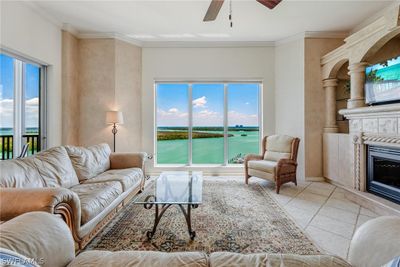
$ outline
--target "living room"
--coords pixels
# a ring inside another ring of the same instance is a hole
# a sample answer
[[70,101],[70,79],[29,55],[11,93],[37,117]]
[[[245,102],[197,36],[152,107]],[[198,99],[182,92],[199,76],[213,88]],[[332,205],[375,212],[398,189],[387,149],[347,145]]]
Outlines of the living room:
[[133,1],[1,1],[0,110],[1,149],[0,206],[0,261],[5,264],[29,266],[172,266],[379,266],[399,263],[400,249],[400,96],[400,1],[309,1],[273,0]]

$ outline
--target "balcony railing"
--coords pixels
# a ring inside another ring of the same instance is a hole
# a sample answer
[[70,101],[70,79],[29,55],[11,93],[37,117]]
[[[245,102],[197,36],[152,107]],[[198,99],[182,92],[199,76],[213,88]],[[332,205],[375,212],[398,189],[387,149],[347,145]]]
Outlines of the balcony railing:
[[[1,160],[6,160],[14,158],[13,151],[13,135],[1,135],[0,138],[0,152]],[[22,136],[23,138],[23,144],[28,143],[29,143],[28,155],[32,155],[40,151],[40,140],[39,135],[31,134],[26,134]]]

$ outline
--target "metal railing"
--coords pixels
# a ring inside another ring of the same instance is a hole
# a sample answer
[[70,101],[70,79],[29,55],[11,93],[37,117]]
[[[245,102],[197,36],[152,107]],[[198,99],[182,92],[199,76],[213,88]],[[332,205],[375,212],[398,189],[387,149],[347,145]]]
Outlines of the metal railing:
[[[13,152],[13,135],[0,135],[0,156],[1,160],[6,160],[11,159],[14,157]],[[28,155],[32,155],[40,151],[40,140],[39,135],[35,134],[26,134],[22,135],[23,140],[23,144],[28,143],[29,143]]]

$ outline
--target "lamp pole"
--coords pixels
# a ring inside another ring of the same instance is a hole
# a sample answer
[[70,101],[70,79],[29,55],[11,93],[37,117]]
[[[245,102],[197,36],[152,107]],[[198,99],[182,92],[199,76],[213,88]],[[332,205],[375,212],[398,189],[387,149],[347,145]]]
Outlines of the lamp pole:
[[114,150],[113,152],[117,151],[116,150],[116,135],[118,131],[117,128],[116,123],[113,123],[112,134],[113,132],[113,137],[114,145],[113,150]]

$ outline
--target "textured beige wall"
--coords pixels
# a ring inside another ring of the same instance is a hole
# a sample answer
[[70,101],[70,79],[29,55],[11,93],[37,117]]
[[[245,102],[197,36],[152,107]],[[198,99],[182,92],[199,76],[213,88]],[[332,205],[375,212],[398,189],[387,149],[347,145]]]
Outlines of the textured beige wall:
[[79,60],[79,78],[80,102],[79,131],[79,144],[86,146],[97,144],[103,142],[107,142],[111,145],[112,141],[110,129],[105,123],[105,114],[107,110],[113,110],[115,94],[115,39],[80,39]]
[[79,61],[78,63],[79,45],[79,40],[69,32],[63,31],[62,34],[62,144],[64,145],[68,144],[75,145],[79,144],[79,114],[80,108],[79,101],[79,84],[78,69]]
[[[113,136],[111,132],[112,126],[105,123],[105,115],[107,110],[119,110],[123,112],[125,124],[117,126],[119,131],[117,135],[116,146],[116,151],[140,151],[141,145],[141,48],[115,39],[80,39],[78,43],[78,57],[77,61],[79,106],[77,108],[73,101],[64,100],[68,103],[65,107],[63,116],[75,119],[74,123],[67,120],[65,124],[66,131],[70,125],[77,124],[79,130],[77,132],[79,145],[88,146],[103,142],[107,142],[112,148],[113,144]],[[66,85],[64,94],[72,97]],[[65,64],[64,68],[71,68],[71,64]],[[66,84],[72,86],[71,77]]]
[[124,117],[124,124],[119,126],[119,130],[117,138],[116,147],[117,151],[123,152],[124,151],[139,151],[141,148],[141,96],[141,78],[142,74],[141,67],[141,48],[121,41],[115,40],[115,101],[114,106],[116,110],[122,110]]
[[305,130],[304,134],[305,162],[305,176],[311,178],[317,177],[319,178],[323,177],[323,162],[322,158],[323,148],[323,142],[322,138],[323,134],[323,129],[325,122],[325,93],[322,85],[321,62],[321,57],[331,51],[343,44],[343,39],[336,39],[306,38],[304,42],[304,118]]

